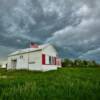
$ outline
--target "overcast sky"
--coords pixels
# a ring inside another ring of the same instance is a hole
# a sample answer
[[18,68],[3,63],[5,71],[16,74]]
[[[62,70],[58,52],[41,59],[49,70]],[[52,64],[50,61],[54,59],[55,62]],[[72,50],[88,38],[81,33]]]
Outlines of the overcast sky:
[[5,57],[10,53],[19,49],[28,47],[28,46],[31,40],[40,44],[47,43],[49,42],[55,45],[58,49],[59,53],[62,57],[73,58],[80,58],[93,59],[99,62],[100,58],[100,0],[0,0],[0,59],[4,58]]

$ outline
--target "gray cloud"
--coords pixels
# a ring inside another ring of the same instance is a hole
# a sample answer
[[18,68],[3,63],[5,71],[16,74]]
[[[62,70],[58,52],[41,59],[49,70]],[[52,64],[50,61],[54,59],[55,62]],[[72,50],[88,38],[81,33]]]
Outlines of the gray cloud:
[[[100,23],[100,0],[49,0],[4,0],[0,0],[0,48],[4,49],[4,47],[11,48],[11,51],[13,47],[13,49],[26,48],[31,40],[39,43],[43,43],[50,42],[52,43],[59,48],[59,53],[64,57],[77,58],[87,53],[92,50],[98,50],[96,49],[100,47],[100,39],[99,41],[100,35],[100,27],[99,29]],[[1,54],[8,54],[10,51],[10,49],[6,49],[5,52],[1,51]]]

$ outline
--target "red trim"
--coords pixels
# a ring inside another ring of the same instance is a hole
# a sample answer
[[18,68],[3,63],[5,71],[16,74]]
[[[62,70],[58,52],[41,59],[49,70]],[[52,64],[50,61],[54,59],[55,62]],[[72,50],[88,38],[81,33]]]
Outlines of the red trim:
[[57,57],[51,57],[51,64],[46,64],[46,54],[42,54],[42,64],[45,65],[60,65],[61,63],[60,59]]
[[54,65],[54,57],[50,57],[52,58],[52,65]]
[[54,57],[54,65],[56,65],[56,57]]
[[45,64],[45,54],[42,54],[42,64]]

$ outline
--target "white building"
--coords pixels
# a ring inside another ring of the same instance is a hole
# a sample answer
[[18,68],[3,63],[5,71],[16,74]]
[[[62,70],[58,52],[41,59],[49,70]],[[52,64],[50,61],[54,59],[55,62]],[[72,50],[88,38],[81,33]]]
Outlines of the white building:
[[7,61],[3,61],[5,62],[2,62],[2,68],[7,68]]
[[7,68],[7,62],[8,64],[7,60],[3,60],[5,61],[0,61],[0,67],[3,68]]
[[55,70],[59,67],[61,67],[61,60],[62,59],[58,58],[58,55],[56,49],[50,44],[47,44],[43,45],[39,45],[38,47],[34,46],[32,47],[34,48],[29,48],[20,50],[13,53],[8,56],[8,65],[7,69],[9,70],[10,69],[24,69],[31,70],[42,71]]

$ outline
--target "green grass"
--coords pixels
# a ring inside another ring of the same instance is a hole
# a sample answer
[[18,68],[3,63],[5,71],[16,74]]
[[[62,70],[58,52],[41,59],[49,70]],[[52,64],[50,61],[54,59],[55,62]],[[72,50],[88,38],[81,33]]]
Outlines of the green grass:
[[0,100],[100,100],[100,69],[98,68],[63,68],[56,71],[44,72],[46,73],[41,72],[37,72],[21,71],[7,71],[3,69],[0,69]]

